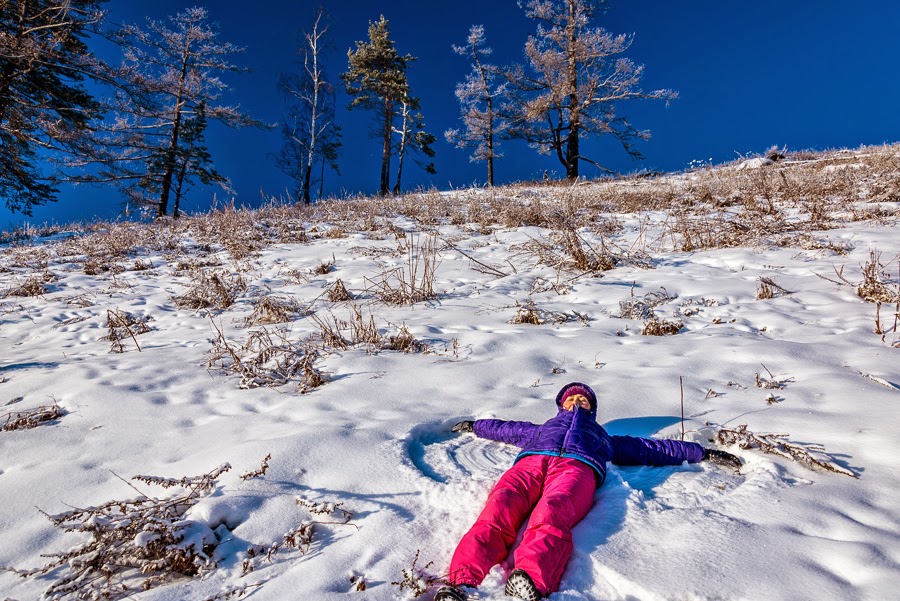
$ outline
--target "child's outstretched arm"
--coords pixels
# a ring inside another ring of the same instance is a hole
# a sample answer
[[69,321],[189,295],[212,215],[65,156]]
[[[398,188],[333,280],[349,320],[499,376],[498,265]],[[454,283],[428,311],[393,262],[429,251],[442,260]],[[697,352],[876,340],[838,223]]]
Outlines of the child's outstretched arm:
[[472,432],[479,437],[522,447],[529,442],[538,426],[530,422],[518,421],[509,421],[494,419],[484,419],[480,420],[460,422],[453,426],[452,431],[457,432]]
[[650,465],[655,466],[678,465],[686,461],[690,463],[698,463],[704,459],[705,449],[697,443],[626,436],[610,436],[613,449],[612,463],[619,465]]

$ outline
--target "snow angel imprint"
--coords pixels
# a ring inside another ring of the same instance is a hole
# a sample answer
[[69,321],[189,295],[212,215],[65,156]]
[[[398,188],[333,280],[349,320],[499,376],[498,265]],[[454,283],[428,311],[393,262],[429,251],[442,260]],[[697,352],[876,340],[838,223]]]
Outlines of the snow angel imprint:
[[696,443],[625,436],[611,436],[596,422],[597,398],[590,386],[578,382],[565,385],[556,396],[557,415],[539,426],[529,422],[489,419],[460,422],[451,429],[455,432],[471,432],[480,437],[514,445],[522,449],[512,466],[496,484],[476,522],[459,543],[450,563],[449,584],[437,590],[435,601],[466,601],[472,589],[480,584],[491,569],[506,558],[522,523],[529,519],[522,541],[514,553],[514,568],[507,578],[506,594],[527,601],[535,601],[557,591],[573,548],[571,530],[588,513],[593,503],[595,490],[604,482],[607,464],[665,466],[707,460],[740,469],[740,459],[728,453],[704,448]]

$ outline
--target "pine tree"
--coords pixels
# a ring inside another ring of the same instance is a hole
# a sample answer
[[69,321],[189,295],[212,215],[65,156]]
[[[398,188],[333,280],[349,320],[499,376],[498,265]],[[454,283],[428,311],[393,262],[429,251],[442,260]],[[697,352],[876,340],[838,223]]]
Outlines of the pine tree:
[[348,51],[349,69],[340,76],[345,83],[347,93],[354,98],[349,105],[350,109],[360,108],[374,112],[376,125],[374,135],[382,139],[382,159],[380,185],[380,193],[385,196],[390,190],[390,161],[393,151],[392,138],[395,130],[394,123],[405,102],[409,103],[410,93],[406,72],[408,64],[416,59],[410,55],[400,56],[391,37],[387,20],[382,15],[378,22],[370,22],[368,30],[369,41],[356,41],[356,49]]
[[279,79],[279,88],[286,99],[288,115],[282,124],[283,146],[276,158],[276,165],[298,183],[298,198],[308,205],[311,201],[312,172],[315,164],[321,160],[337,171],[337,160],[341,144],[340,128],[335,122],[335,99],[334,88],[326,77],[322,61],[322,55],[327,45],[328,26],[323,8],[319,8],[310,31],[305,32],[298,53],[302,59],[303,68],[301,72],[283,75]]
[[464,125],[464,132],[457,129],[449,129],[444,133],[447,141],[458,148],[474,148],[470,161],[485,161],[487,165],[487,179],[489,187],[494,185],[494,160],[500,157],[498,140],[507,127],[500,115],[500,106],[507,93],[508,83],[502,80],[502,73],[498,67],[484,62],[484,59],[492,53],[492,49],[486,46],[484,27],[480,25],[473,25],[470,30],[466,45],[451,47],[456,54],[469,57],[472,61],[472,69],[464,81],[457,85],[455,94],[461,106],[461,119]]
[[30,215],[33,207],[55,199],[57,191],[54,181],[40,172],[36,163],[55,151],[78,152],[90,130],[92,120],[99,115],[100,105],[84,87],[85,79],[96,74],[96,63],[87,46],[87,39],[92,26],[100,22],[103,15],[98,6],[105,0],[1,0],[0,5],[0,195],[9,209]]
[[645,91],[639,87],[644,68],[623,56],[633,42],[633,36],[613,35],[602,28],[590,26],[591,21],[604,7],[606,0],[527,0],[524,4],[526,16],[538,22],[537,33],[528,38],[525,48],[529,71],[519,65],[508,71],[507,76],[516,93],[508,106],[511,136],[524,139],[542,153],[555,155],[564,167],[568,180],[579,178],[579,161],[586,161],[605,171],[609,171],[582,153],[581,140],[587,136],[609,134],[618,140],[630,156],[642,158],[632,141],[649,138],[649,132],[638,130],[624,117],[618,114],[617,107],[622,101],[633,99],[675,99],[678,93],[667,89]]
[[207,148],[201,143],[207,120],[213,120],[230,127],[264,127],[261,123],[244,114],[236,106],[222,105],[218,101],[228,88],[219,77],[221,73],[246,71],[230,62],[230,57],[244,49],[220,40],[217,28],[208,22],[207,11],[202,8],[190,8],[169,18],[172,27],[149,19],[145,30],[135,26],[124,26],[114,37],[124,49],[125,59],[121,67],[112,73],[116,80],[115,120],[110,123],[96,154],[81,166],[100,165],[97,172],[83,177],[81,181],[119,183],[127,197],[138,205],[154,206],[159,217],[167,215],[174,185],[182,190],[186,180],[197,179],[203,183],[217,183],[227,189],[227,180],[215,171]]

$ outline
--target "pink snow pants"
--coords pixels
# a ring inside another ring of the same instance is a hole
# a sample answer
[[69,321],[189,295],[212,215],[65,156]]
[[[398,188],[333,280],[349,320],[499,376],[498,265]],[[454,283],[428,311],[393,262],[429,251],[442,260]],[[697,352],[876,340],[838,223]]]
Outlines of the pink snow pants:
[[506,558],[526,517],[531,514],[523,539],[514,554],[514,566],[527,572],[540,592],[545,596],[557,590],[573,548],[571,529],[586,516],[592,505],[596,486],[595,471],[586,464],[573,459],[554,456],[532,455],[521,459],[503,475],[490,494],[484,509],[473,526],[462,538],[451,560],[449,578],[456,585],[478,586],[492,568]]

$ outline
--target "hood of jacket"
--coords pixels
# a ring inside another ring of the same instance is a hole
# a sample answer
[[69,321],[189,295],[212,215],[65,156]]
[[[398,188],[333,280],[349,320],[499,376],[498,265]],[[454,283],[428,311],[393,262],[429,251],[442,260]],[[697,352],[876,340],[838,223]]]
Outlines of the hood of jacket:
[[562,406],[562,403],[567,391],[574,387],[579,387],[584,389],[588,394],[588,398],[591,404],[591,408],[588,412],[592,418],[596,420],[598,403],[596,395],[592,388],[584,383],[576,382],[572,382],[562,387],[558,393],[555,402],[559,412],[565,411]]

